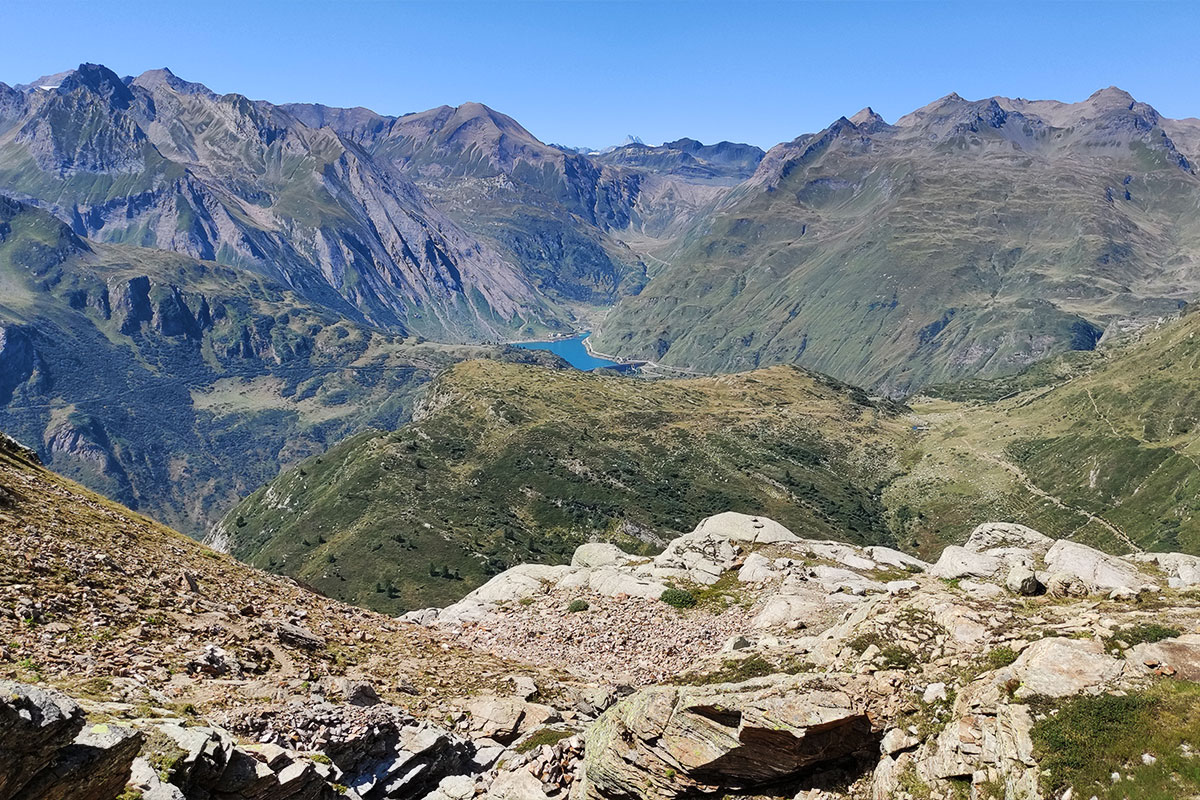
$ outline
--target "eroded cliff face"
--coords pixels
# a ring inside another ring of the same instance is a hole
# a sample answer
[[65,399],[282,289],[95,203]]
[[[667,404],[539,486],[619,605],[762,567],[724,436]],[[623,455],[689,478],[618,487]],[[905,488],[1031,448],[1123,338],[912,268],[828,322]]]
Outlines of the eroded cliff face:
[[359,320],[459,341],[502,337],[528,323],[538,327],[558,319],[518,267],[443,215],[403,174],[328,128],[310,128],[280,108],[234,95],[220,96],[159,70],[125,82],[103,66],[84,64],[53,85],[17,92],[6,87],[5,119],[0,122],[0,145],[7,145],[0,167],[0,190],[50,209],[83,237],[149,246],[256,270],[290,286],[311,301]]

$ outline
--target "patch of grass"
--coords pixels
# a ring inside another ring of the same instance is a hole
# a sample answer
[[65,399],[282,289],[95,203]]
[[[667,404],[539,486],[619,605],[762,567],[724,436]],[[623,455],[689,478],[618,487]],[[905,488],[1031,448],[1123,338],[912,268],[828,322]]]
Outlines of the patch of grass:
[[810,672],[815,669],[814,665],[792,654],[775,663],[758,654],[742,659],[726,659],[718,670],[707,673],[690,672],[678,677],[675,682],[685,685],[709,685],[721,683],[736,683],[758,677],[779,674],[796,674]]
[[857,635],[846,642],[846,647],[860,655],[872,645],[882,649],[887,643],[879,633],[875,632],[870,632]]
[[[1075,697],[1062,701],[1031,697],[1030,705],[1042,715],[1031,731],[1035,754],[1042,769],[1042,788],[1056,796],[1070,786],[1077,798],[1095,796],[1103,800],[1134,798],[1141,800],[1173,800],[1200,794],[1200,759],[1181,748],[1182,744],[1194,747],[1200,740],[1200,685],[1181,681],[1162,681],[1145,690],[1122,696],[1108,695]],[[1119,772],[1123,779],[1114,785],[1109,775]],[[1151,755],[1150,763],[1143,763],[1143,754]]]
[[722,611],[733,605],[744,603],[744,597],[739,590],[740,584],[735,570],[724,573],[714,584],[691,586],[688,590],[696,599],[698,607],[707,607],[716,612]]
[[515,747],[516,752],[523,754],[529,753],[545,745],[553,745],[573,735],[574,731],[549,728],[542,728],[529,736]]
[[897,778],[897,787],[914,800],[928,800],[932,797],[931,787],[919,777],[914,764],[909,763]]
[[587,611],[590,607],[587,601],[582,599],[576,599],[569,604],[567,610],[570,613],[574,613]]
[[681,677],[679,682],[690,685],[707,685],[725,683],[737,683],[754,678],[768,676],[778,672],[775,666],[761,656],[755,655],[742,659],[731,659],[724,661],[720,668],[712,672],[703,674],[691,673]]
[[665,603],[678,609],[694,608],[698,602],[696,597],[689,591],[673,587],[669,587],[660,594],[660,600]]
[[1122,643],[1129,648],[1142,643],[1154,643],[1181,635],[1182,631],[1176,628],[1156,623],[1139,623],[1115,629],[1112,635],[1104,639],[1105,644],[1108,649],[1118,649]]

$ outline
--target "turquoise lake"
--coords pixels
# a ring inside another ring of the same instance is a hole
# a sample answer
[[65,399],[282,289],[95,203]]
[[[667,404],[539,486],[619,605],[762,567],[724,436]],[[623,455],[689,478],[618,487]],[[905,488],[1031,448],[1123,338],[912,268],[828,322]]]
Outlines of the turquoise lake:
[[548,350],[560,356],[574,367],[582,371],[590,371],[595,369],[607,367],[625,371],[632,369],[630,365],[592,356],[587,351],[582,341],[591,333],[587,332],[578,336],[566,339],[519,343],[514,345],[523,349],[538,350]]

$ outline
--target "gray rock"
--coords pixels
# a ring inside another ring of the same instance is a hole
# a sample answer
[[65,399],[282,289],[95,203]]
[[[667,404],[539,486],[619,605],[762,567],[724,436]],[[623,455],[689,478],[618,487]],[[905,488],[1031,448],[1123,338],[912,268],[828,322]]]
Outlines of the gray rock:
[[699,795],[702,786],[719,786],[726,790],[746,791],[782,781],[803,772],[811,775],[835,760],[861,758],[872,765],[879,756],[880,735],[873,729],[868,707],[869,679],[848,675],[833,683],[822,675],[773,676],[738,684],[703,687],[656,686],[645,688],[608,710],[585,734],[585,769],[591,798],[674,798]]
[[1157,642],[1139,644],[1127,651],[1126,658],[1130,664],[1172,675],[1182,680],[1195,682],[1200,681],[1200,634],[1191,633]]
[[629,555],[612,543],[587,543],[578,547],[573,554],[571,564],[574,567],[592,568],[623,565],[635,560],[634,556]]
[[105,723],[88,725],[84,713],[74,701],[62,694],[0,679],[0,797],[34,800],[69,797],[73,800],[112,800],[123,790],[142,742],[141,734],[128,727]]
[[285,622],[278,622],[275,628],[276,635],[280,642],[290,646],[308,650],[317,650],[326,648],[324,639],[305,628],[301,626]]
[[1006,581],[1007,588],[1014,593],[1025,596],[1034,596],[1043,594],[1046,590],[1032,569],[1024,566],[1015,566],[1009,571]]
[[952,579],[970,577],[988,578],[993,576],[1001,569],[1001,561],[997,557],[958,546],[952,545],[944,549],[939,559],[929,570],[929,574],[937,578]]
[[978,525],[971,533],[964,545],[966,549],[976,552],[984,552],[998,548],[1017,548],[1026,549],[1043,556],[1054,545],[1054,540],[1029,527],[1013,523],[990,522]]
[[1138,563],[1149,563],[1156,564],[1168,577],[1168,584],[1171,588],[1184,589],[1200,584],[1200,557],[1181,553],[1145,553],[1127,556],[1126,559]]
[[1147,581],[1136,568],[1127,561],[1079,543],[1060,539],[1047,552],[1045,559],[1048,571],[1073,577],[1094,588],[1109,591],[1120,588],[1135,589]]
[[1016,694],[1020,697],[1039,695],[1058,697],[1073,695],[1086,690],[1096,691],[1118,679],[1123,672],[1123,662],[1105,654],[1103,645],[1098,641],[1061,638],[1047,638],[1035,642],[1023,651],[1012,665],[996,672],[998,684],[1014,678],[1021,684]]

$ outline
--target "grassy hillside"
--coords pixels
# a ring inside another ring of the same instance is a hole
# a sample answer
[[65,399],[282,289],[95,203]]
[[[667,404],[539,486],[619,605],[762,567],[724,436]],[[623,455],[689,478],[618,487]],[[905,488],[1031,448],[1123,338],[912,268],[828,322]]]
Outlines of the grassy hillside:
[[452,601],[502,569],[524,561],[562,562],[583,540],[604,539],[646,551],[692,528],[702,517],[728,510],[765,514],[806,535],[875,543],[891,541],[879,493],[895,473],[896,457],[914,435],[895,404],[875,404],[860,392],[789,366],[719,378],[659,382],[483,361],[460,363],[435,381],[416,421],[392,433],[361,434],[279,476],[229,513],[221,526],[233,553],[255,565],[291,575],[329,595],[390,612]]
[[416,390],[444,365],[490,351],[476,347],[436,345],[385,333],[310,305],[292,291],[256,274],[157,250],[85,241],[46,213],[0,198],[0,427],[37,450],[48,465],[117,500],[190,533],[201,533],[231,505],[288,465],[369,426],[393,428],[408,418]]
[[234,554],[264,568],[289,574],[335,597],[391,612],[454,600],[504,567],[523,561],[561,562],[585,539],[608,539],[643,552],[692,527],[703,516],[728,509],[768,515],[805,536],[892,543],[932,558],[980,522],[998,520],[1026,523],[1054,537],[1077,539],[1118,553],[1137,549],[1199,552],[1200,445],[1194,432],[1200,407],[1194,387],[1200,385],[1200,315],[1191,315],[1143,335],[1135,345],[1049,359],[1020,377],[945,388],[942,394],[976,399],[915,398],[910,407],[869,401],[863,393],[789,366],[736,375],[659,382],[486,362],[462,362],[432,384],[417,421],[392,433],[362,434],[306,461],[256,492],[227,516],[220,528]]
[[[943,537],[939,529],[948,519],[1009,519],[1025,522],[1053,536],[1076,538],[1120,553],[1136,548],[1200,553],[1200,440],[1195,432],[1200,419],[1200,315],[1193,314],[1144,334],[1138,342],[1126,348],[1045,362],[1037,367],[1023,391],[1012,392],[1014,381],[998,381],[991,398],[958,403],[932,397],[913,402],[923,424],[930,428],[906,465],[906,476],[889,487],[886,496],[894,515],[893,526],[902,540],[935,551]],[[988,396],[984,383],[956,393]]]

